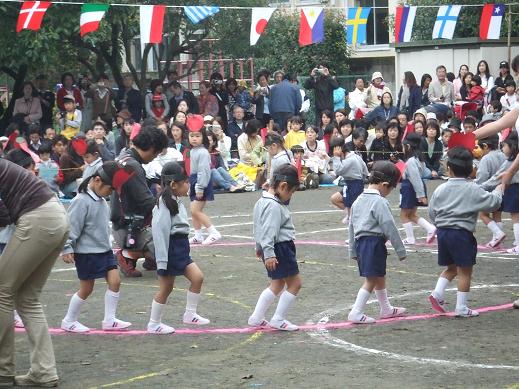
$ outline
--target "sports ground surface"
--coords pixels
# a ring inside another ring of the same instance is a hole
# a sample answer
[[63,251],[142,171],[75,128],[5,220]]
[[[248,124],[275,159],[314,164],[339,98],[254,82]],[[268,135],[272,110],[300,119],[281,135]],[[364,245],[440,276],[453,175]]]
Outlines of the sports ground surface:
[[[224,240],[216,246],[192,248],[192,256],[206,275],[199,312],[213,322],[207,327],[193,330],[180,323],[185,304],[186,280],[179,278],[165,314],[164,322],[177,328],[177,334],[165,336],[148,335],[143,332],[148,321],[151,301],[158,286],[154,272],[145,272],[141,279],[123,279],[118,316],[133,323],[132,330],[122,335],[108,335],[96,330],[87,335],[63,334],[58,328],[78,283],[74,268],[58,260],[43,293],[43,300],[53,339],[62,388],[153,388],[351,388],[360,387],[407,388],[508,388],[519,382],[519,310],[512,310],[510,302],[519,297],[519,258],[499,251],[479,250],[470,303],[471,308],[483,308],[479,318],[461,319],[437,316],[431,309],[426,298],[435,283],[440,270],[436,262],[435,245],[424,245],[423,231],[415,230],[420,244],[409,249],[407,261],[399,262],[391,249],[388,261],[387,287],[394,305],[407,307],[408,317],[365,326],[351,325],[346,322],[347,313],[361,284],[355,262],[348,260],[345,244],[346,228],[341,223],[342,214],[330,205],[328,200],[335,188],[322,189],[296,193],[291,203],[298,242],[297,246],[303,285],[298,300],[288,316],[291,321],[301,325],[301,331],[293,333],[254,330],[247,327],[247,320],[259,294],[268,282],[263,266],[255,259],[252,240],[252,208],[260,193],[220,194],[207,210],[224,236]],[[100,328],[103,312],[104,282],[98,282],[97,288],[82,310],[80,321],[91,328]],[[28,367],[28,344],[24,333],[17,334],[17,370],[22,374]],[[489,240],[489,231],[479,222],[476,236],[481,245]],[[394,216],[398,216],[398,191],[390,195]],[[446,294],[449,309],[454,309],[456,295],[454,289]],[[377,316],[378,308],[376,303],[369,305],[366,313]],[[505,219],[506,231],[511,231],[510,219]],[[513,239],[506,239],[505,246],[510,246]],[[429,183],[429,194],[436,184]]]

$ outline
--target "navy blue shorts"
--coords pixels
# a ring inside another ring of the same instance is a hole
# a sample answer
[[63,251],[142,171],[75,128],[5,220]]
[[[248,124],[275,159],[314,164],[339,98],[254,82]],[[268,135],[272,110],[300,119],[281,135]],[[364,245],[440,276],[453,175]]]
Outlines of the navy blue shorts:
[[[419,203],[417,199],[416,193],[411,183],[408,179],[401,180],[400,197],[400,209],[413,209],[424,204]],[[424,187],[425,192],[427,194],[425,182]]]
[[161,276],[175,276],[184,275],[186,267],[193,262],[190,256],[190,247],[188,235],[178,234],[170,236],[168,255],[168,260],[167,269],[158,269],[157,274]]
[[75,254],[74,257],[77,273],[80,280],[92,280],[100,278],[106,278],[108,271],[115,269],[117,269],[117,263],[112,250],[103,253],[87,254]]
[[[299,270],[296,258],[296,249],[295,245],[293,241],[286,241],[284,242],[279,242],[274,244],[274,249],[276,258],[278,262],[276,269],[272,271],[267,270],[268,277],[274,280],[277,279],[282,279],[299,274]],[[263,256],[263,262],[265,262],[265,258]]]
[[7,244],[5,243],[0,243],[0,255],[1,255]]
[[510,213],[519,213],[519,185],[517,182],[516,184],[512,184],[506,188],[503,195],[502,202],[502,211]]
[[387,249],[385,244],[386,242],[385,238],[378,236],[363,236],[356,240],[357,263],[359,268],[360,276],[365,277],[384,277],[386,273]]
[[446,266],[454,264],[459,267],[470,267],[476,264],[477,246],[477,242],[472,232],[463,229],[437,228],[438,254],[438,264],[441,266]]
[[345,207],[351,208],[353,203],[364,190],[364,182],[361,180],[345,180],[343,190],[343,202]]
[[[213,184],[212,179],[210,179],[207,186],[204,191],[202,200],[198,200],[201,201],[214,201]],[[192,201],[197,200],[196,197],[196,193],[195,186],[197,182],[197,174],[191,174],[189,178],[190,186],[190,200]]]

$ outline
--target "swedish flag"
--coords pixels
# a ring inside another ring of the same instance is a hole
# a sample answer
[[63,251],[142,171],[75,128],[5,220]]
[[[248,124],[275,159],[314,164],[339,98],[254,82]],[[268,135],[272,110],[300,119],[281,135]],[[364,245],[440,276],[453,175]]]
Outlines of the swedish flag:
[[347,43],[351,45],[356,44],[365,44],[367,39],[367,22],[371,11],[371,7],[355,7],[353,8],[348,8],[348,15],[346,23],[346,27]]

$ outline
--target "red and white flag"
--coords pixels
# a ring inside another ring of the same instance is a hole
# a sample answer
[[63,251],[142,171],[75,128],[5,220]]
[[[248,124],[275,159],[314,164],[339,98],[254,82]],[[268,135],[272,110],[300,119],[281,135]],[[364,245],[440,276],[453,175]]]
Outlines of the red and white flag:
[[485,4],[482,13],[480,21],[480,39],[484,40],[491,39],[499,39],[500,37],[501,27],[502,21],[505,11],[505,6],[502,4]]
[[263,33],[272,14],[277,8],[263,7],[258,7],[256,8],[252,8],[251,24],[250,37],[250,45],[252,46],[256,44],[259,38]]
[[51,6],[51,2],[45,1],[24,1],[21,8],[18,19],[16,30],[18,34],[22,29],[27,29],[36,31],[40,29],[43,18],[47,9]]
[[162,5],[140,5],[140,36],[141,44],[152,43],[161,43],[163,36],[163,26],[166,6]]

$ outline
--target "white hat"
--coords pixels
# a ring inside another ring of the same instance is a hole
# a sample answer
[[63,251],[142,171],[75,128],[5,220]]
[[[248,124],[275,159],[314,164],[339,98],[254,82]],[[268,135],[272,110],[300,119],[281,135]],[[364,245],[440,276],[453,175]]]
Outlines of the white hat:
[[432,119],[437,120],[437,118],[436,114],[432,112],[428,112],[426,118],[426,120],[428,120]]
[[382,78],[380,79],[384,80],[381,72],[374,72],[371,79],[372,81],[378,78]]
[[5,136],[1,136],[0,138],[0,142],[5,142],[9,140],[9,138]]
[[205,117],[204,115],[204,122],[209,121],[211,121],[211,123],[214,119],[214,117],[210,115],[206,115]]

